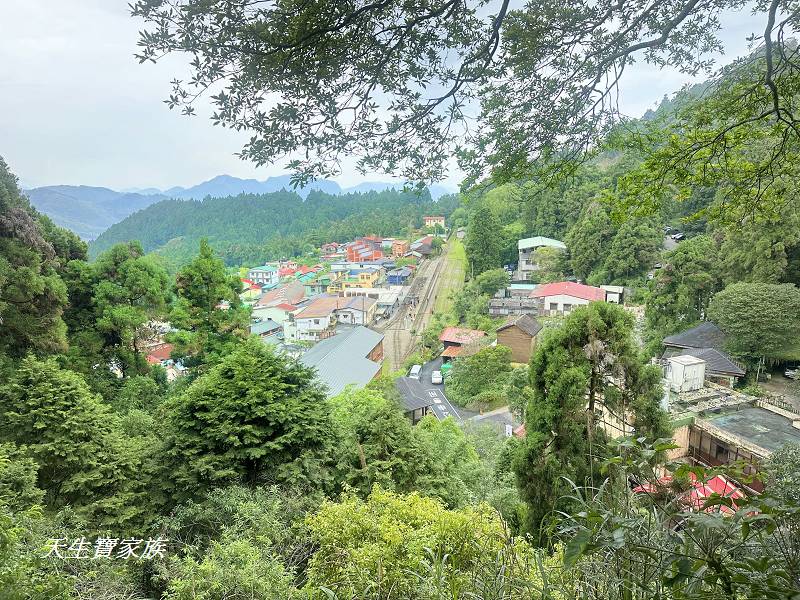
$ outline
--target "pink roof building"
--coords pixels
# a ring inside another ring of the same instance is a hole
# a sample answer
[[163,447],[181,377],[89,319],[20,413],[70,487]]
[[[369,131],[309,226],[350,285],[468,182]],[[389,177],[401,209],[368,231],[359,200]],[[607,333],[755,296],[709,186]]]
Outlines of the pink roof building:
[[536,288],[529,296],[532,298],[545,298],[553,296],[568,296],[591,302],[592,301],[606,301],[606,291],[601,288],[581,284],[573,282],[556,282],[542,285]]

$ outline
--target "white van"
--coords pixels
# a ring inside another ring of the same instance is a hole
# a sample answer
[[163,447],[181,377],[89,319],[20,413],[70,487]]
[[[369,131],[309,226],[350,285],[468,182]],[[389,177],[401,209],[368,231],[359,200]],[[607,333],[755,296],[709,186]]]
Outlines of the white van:
[[409,375],[410,378],[415,379],[420,379],[421,367],[422,369],[421,365],[414,365],[411,369]]

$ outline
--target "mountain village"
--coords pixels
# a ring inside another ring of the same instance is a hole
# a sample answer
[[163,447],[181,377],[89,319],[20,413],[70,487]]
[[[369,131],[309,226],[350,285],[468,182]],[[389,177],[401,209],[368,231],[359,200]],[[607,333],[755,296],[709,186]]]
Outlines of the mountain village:
[[[496,293],[486,306],[486,314],[499,322],[492,333],[453,325],[440,332],[438,352],[422,364],[408,364],[422,330],[433,314],[435,297],[455,290],[440,289],[439,274],[446,257],[449,236],[455,244],[464,237],[464,230],[449,231],[442,216],[424,217],[427,233],[412,241],[368,235],[345,243],[332,242],[321,245],[317,262],[311,265],[284,259],[251,268],[243,275],[241,299],[252,309],[251,333],[277,350],[315,369],[330,398],[350,387],[360,389],[384,374],[402,370],[395,382],[406,416],[415,424],[426,415],[494,425],[500,435],[525,437],[525,425],[507,406],[480,413],[456,406],[447,397],[447,377],[455,362],[473,355],[488,345],[509,347],[514,364],[528,364],[544,327],[556,326],[575,309],[598,301],[626,306],[626,287],[614,285],[589,286],[573,280],[533,284],[538,268],[535,251],[540,248],[566,249],[563,242],[538,235],[518,240],[519,262],[507,268],[508,285]],[[671,458],[714,467],[746,460],[755,476],[756,465],[787,442],[800,443],[800,400],[772,394],[755,397],[733,389],[747,373],[725,350],[725,334],[711,322],[704,323],[663,339],[663,353],[652,361],[663,369],[663,408],[671,415],[678,447],[670,452]],[[615,414],[598,403],[602,427],[615,438],[635,433],[630,415]],[[171,378],[179,377],[183,368],[169,357],[171,347],[161,336],[147,356],[148,362],[166,367]],[[754,478],[747,490],[760,492],[764,484]],[[726,481],[727,491],[739,489]],[[634,306],[627,308],[640,319]]]

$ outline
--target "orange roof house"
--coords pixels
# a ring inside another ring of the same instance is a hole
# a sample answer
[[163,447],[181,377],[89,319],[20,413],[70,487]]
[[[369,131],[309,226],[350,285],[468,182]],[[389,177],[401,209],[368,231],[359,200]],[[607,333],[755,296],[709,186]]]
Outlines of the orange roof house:
[[464,345],[472,343],[487,335],[483,331],[451,326],[444,328],[438,339],[447,345]]
[[456,327],[446,327],[438,337],[445,347],[441,355],[445,361],[449,360],[456,357],[462,357],[473,353],[478,350],[479,343],[487,334],[482,331]]

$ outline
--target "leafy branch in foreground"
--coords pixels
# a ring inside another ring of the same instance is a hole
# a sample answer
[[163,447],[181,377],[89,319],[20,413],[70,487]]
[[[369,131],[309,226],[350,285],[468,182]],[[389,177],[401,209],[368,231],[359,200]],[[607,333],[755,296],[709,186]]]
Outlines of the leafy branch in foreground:
[[797,83],[796,46],[789,40],[798,23],[795,2],[776,0],[749,5],[739,0],[584,0],[569,3],[533,0],[516,9],[506,0],[407,2],[403,0],[361,0],[194,2],[187,0],[139,0],[131,4],[132,15],[145,20],[138,57],[141,62],[156,61],[172,53],[189,53],[192,75],[187,81],[175,80],[167,105],[194,115],[198,98],[207,92],[214,107],[213,122],[253,134],[240,155],[261,165],[289,157],[298,182],[338,173],[342,158],[356,156],[361,171],[384,171],[418,182],[442,177],[450,158],[457,155],[473,183],[491,174],[498,180],[515,179],[551,159],[576,158],[595,148],[622,118],[618,106],[619,83],[627,68],[638,59],[693,75],[711,71],[713,53],[720,51],[720,14],[752,9],[762,35],[752,40],[762,48],[761,59],[747,59],[750,90],[740,95],[721,95],[736,119],[728,124],[733,132],[752,123],[773,124],[789,138],[796,135],[793,100]]
[[576,509],[560,517],[557,537],[565,543],[564,566],[575,574],[577,592],[581,598],[651,598],[658,597],[718,599],[797,598],[800,551],[796,537],[800,514],[796,501],[770,492],[750,497],[737,493],[713,494],[701,501],[691,497],[692,481],[706,481],[716,476],[746,480],[736,465],[712,469],[668,462],[665,478],[658,466],[664,451],[675,447],[670,440],[660,440],[650,446],[641,439],[628,438],[616,441],[615,457],[604,464],[603,471],[606,477],[596,488],[572,488],[571,503]]
[[[696,189],[711,188],[716,190],[716,201],[704,211],[709,219],[737,224],[762,220],[777,223],[798,200],[797,180],[800,173],[800,121],[797,116],[797,99],[800,92],[800,74],[795,59],[797,44],[787,42],[787,47],[775,49],[772,57],[763,49],[751,56],[736,61],[708,84],[702,97],[688,99],[677,113],[651,123],[644,129],[629,131],[613,143],[618,146],[635,147],[646,157],[644,161],[621,179],[621,201],[618,208],[626,212],[651,213],[657,210],[669,199],[688,200]],[[771,70],[774,81],[768,86],[764,81],[764,73]]]

